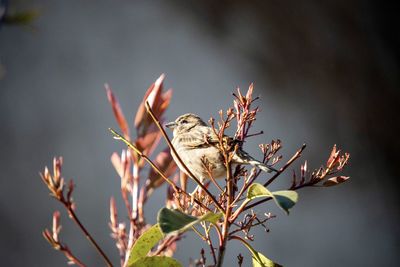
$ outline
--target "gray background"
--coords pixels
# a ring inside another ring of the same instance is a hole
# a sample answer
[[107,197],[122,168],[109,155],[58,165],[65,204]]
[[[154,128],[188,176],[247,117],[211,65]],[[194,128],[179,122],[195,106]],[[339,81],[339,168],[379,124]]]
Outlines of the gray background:
[[[109,160],[111,153],[123,147],[110,137],[106,127],[116,127],[103,87],[106,82],[111,85],[131,121],[147,87],[162,73],[167,73],[166,86],[174,88],[174,95],[167,116],[170,120],[183,113],[192,112],[207,118],[231,105],[231,93],[237,85],[244,89],[254,80],[256,95],[260,95],[261,112],[254,130],[265,130],[265,135],[250,140],[246,145],[248,151],[260,157],[256,144],[280,137],[284,145],[283,154],[288,157],[304,142],[309,145],[304,156],[312,167],[317,167],[325,161],[334,142],[353,155],[346,173],[353,178],[340,187],[325,189],[312,188],[300,191],[300,200],[288,217],[270,204],[257,208],[262,212],[271,211],[279,216],[269,223],[270,233],[256,232],[255,248],[285,266],[395,266],[400,243],[397,189],[399,185],[397,170],[399,142],[395,128],[398,124],[396,114],[399,101],[399,34],[393,27],[397,19],[394,7],[371,1],[287,1],[255,1],[248,3],[237,1],[131,1],[38,0],[13,2],[9,5],[22,9],[37,8],[42,12],[32,27],[1,26],[0,31],[0,60],[3,72],[0,82],[0,249],[2,266],[66,266],[64,256],[52,250],[40,235],[43,228],[51,226],[51,212],[62,207],[50,198],[38,175],[45,165],[50,165],[53,155],[63,155],[65,164],[64,177],[75,179],[77,186],[74,196],[78,206],[77,213],[116,264],[118,256],[108,228],[108,202],[111,195],[117,196],[119,208],[123,210],[119,195],[119,182]],[[61,237],[84,262],[91,266],[102,266],[102,261],[63,212]],[[190,257],[196,259],[203,244],[192,232],[180,244],[175,257],[187,265]],[[165,186],[146,206],[148,222],[154,223],[156,211],[163,205]],[[225,266],[235,265],[237,253],[249,254],[240,244],[230,243]],[[275,187],[286,186],[290,174],[282,177]],[[247,257],[244,266],[251,265]]]

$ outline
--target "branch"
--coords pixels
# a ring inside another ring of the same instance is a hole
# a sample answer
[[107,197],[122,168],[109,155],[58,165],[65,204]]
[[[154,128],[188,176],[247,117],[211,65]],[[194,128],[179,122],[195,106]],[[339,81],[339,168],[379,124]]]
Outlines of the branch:
[[[123,141],[126,145],[134,151],[147,162],[148,162],[153,169],[169,184],[171,185],[171,186],[177,194],[182,193],[189,197],[192,197],[185,191],[184,191],[179,187],[172,181],[164,175],[162,171],[145,155],[135,146],[133,144],[111,128],[109,128],[109,131],[113,134],[115,139]],[[210,209],[201,202],[195,198],[194,199],[194,200],[197,204],[203,208],[209,210],[207,211],[211,211]]]
[[[306,144],[303,144],[301,148],[298,150],[296,152],[292,157],[292,158],[288,160],[286,164],[281,168],[280,168],[276,174],[267,181],[264,185],[266,187],[270,184],[283,172],[297,159],[301,156],[301,154],[306,147]],[[272,199],[271,197],[267,197],[267,198],[260,200],[252,204],[242,208],[241,212],[245,211],[254,207],[260,204],[268,201]]]
[[303,144],[301,148],[298,150],[296,152],[292,157],[282,168],[278,170],[278,172],[267,181],[264,185],[266,187],[270,184],[283,172],[298,158],[302,155],[301,154],[306,147],[306,144]]
[[108,266],[112,267],[113,266],[111,262],[104,252],[96,242],[84,226],[80,221],[74,211],[74,203],[72,199],[72,193],[74,189],[74,184],[71,179],[68,184],[68,189],[65,195],[65,186],[64,179],[61,175],[62,158],[53,158],[53,177],[46,166],[44,173],[39,173],[43,181],[47,186],[50,191],[52,196],[57,200],[63,204],[67,210],[70,218],[75,222],[87,238],[104,260]]
[[[107,256],[104,252],[96,242],[84,226],[80,221],[79,219],[73,210],[71,205],[67,206],[66,207],[70,216],[75,222],[83,232],[85,236],[92,244],[100,254],[106,262],[107,266],[112,267],[113,265]],[[66,204],[64,203],[63,203],[64,205]]]
[[172,152],[176,157],[181,165],[183,166],[185,170],[192,178],[206,193],[214,203],[219,210],[223,213],[224,213],[224,209],[222,207],[211,193],[200,181],[197,177],[196,178],[187,166],[186,166],[176,151],[164,129],[161,125],[159,121],[155,116],[147,100],[145,104],[147,112],[149,113],[157,127],[159,128],[163,136],[166,141]]

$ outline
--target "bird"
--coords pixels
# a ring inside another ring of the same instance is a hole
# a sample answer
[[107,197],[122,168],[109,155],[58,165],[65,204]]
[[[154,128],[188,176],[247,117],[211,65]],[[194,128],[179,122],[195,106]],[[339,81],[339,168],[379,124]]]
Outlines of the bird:
[[[210,176],[209,169],[213,178],[219,178],[226,177],[226,169],[224,157],[219,147],[219,141],[218,137],[212,128],[205,123],[199,116],[191,113],[187,113],[178,117],[175,121],[164,124],[173,131],[173,135],[172,144],[182,161],[191,172],[197,178],[202,182]],[[232,145],[232,153],[234,153],[231,162],[233,166],[241,164],[246,165],[250,165],[258,168],[265,172],[269,173],[276,170],[257,160],[252,157],[239,146],[234,150],[235,145]],[[182,165],[173,151],[171,154],[173,158],[180,170],[190,177],[190,175]],[[233,144],[242,142],[226,136],[227,143]],[[204,161],[206,160],[208,167],[205,166]]]

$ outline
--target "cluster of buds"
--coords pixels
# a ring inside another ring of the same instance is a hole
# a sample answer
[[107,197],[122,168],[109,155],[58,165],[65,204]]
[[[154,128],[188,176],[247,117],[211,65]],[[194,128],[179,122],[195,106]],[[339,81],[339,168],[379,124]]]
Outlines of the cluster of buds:
[[[67,210],[70,217],[74,220],[78,222],[78,220],[74,212],[75,207],[75,203],[73,202],[72,195],[74,189],[74,185],[73,180],[69,180],[67,188],[65,185],[65,180],[62,176],[61,167],[62,169],[63,160],[60,156],[60,158],[53,158],[53,175],[46,166],[42,173],[40,173],[41,178],[48,188],[50,192],[50,195],[64,205]],[[54,211],[53,216],[52,231],[45,229],[42,233],[44,237],[55,250],[58,250],[65,254],[69,264],[75,264],[79,266],[85,266],[79,259],[74,256],[68,246],[64,244],[60,241],[59,235],[61,230],[60,217],[60,211]],[[80,227],[84,227],[79,223]]]
[[68,260],[68,264],[73,265],[71,264],[75,264],[81,267],[85,266],[79,259],[74,256],[68,246],[62,243],[61,242],[59,238],[59,234],[61,230],[60,219],[60,212],[56,210],[53,214],[53,220],[52,231],[45,229],[42,233],[44,237],[55,250],[58,250],[62,252]]
[[124,261],[124,256],[127,249],[128,242],[128,238],[126,232],[126,224],[122,222],[118,222],[118,216],[115,202],[114,198],[111,198],[110,203],[110,221],[109,226],[111,230],[111,237],[116,240],[116,246],[119,252],[121,259],[121,266],[123,265]]
[[74,184],[72,179],[68,183],[67,190],[65,190],[65,179],[61,175],[61,168],[64,160],[61,157],[53,159],[53,175],[51,175],[49,169],[46,167],[40,175],[43,181],[47,186],[50,192],[50,195],[64,204],[74,209],[74,203],[72,198],[72,194],[74,189]]
[[297,173],[293,172],[293,176],[291,189],[297,189],[306,186],[318,186],[320,185],[326,187],[337,185],[344,182],[350,178],[349,176],[345,176],[339,175],[331,177],[327,177],[334,175],[343,170],[343,169],[347,164],[351,154],[347,153],[341,154],[341,151],[337,149],[336,145],[334,145],[325,166],[321,166],[321,167],[309,173],[307,169],[307,160],[300,167],[300,179],[298,179],[296,174]]
[[[254,100],[252,96],[253,92],[253,84],[251,84],[245,96],[241,92],[239,88],[237,88],[237,94],[234,93],[233,95],[235,98],[233,103],[235,110],[236,117],[237,123],[237,127],[235,135],[235,139],[241,140],[242,141],[249,135],[249,131],[253,123],[256,119],[256,114],[260,111],[258,107],[252,109],[251,104],[255,101],[259,99],[259,97],[254,98]],[[261,132],[253,134],[251,136],[263,134],[262,130]]]
[[251,213],[246,214],[242,220],[238,222],[238,228],[234,230],[230,233],[231,235],[241,231],[244,235],[244,238],[251,241],[254,241],[254,235],[250,234],[250,230],[254,227],[257,226],[261,226],[266,230],[264,231],[269,232],[269,228],[266,226],[266,222],[271,219],[277,217],[271,213],[265,213],[263,217],[263,218],[260,219],[260,215],[259,215],[252,211]]

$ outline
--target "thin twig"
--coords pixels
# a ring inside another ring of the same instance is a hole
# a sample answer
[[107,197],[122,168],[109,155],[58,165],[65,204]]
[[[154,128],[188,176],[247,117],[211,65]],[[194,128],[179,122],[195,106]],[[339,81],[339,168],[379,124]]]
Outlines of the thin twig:
[[205,164],[207,163],[202,161],[203,166],[205,169],[210,179],[219,190],[222,195],[226,194],[225,193],[224,191],[220,186],[215,179],[212,174],[212,172],[209,167]]
[[67,209],[69,215],[75,222],[83,232],[85,236],[91,243],[96,249],[105,261],[107,265],[107,266],[112,267],[113,265],[107,256],[104,252],[96,242],[84,226],[80,221],[73,209],[72,206],[65,202],[62,202],[65,206]]
[[[292,158],[288,160],[286,164],[281,168],[280,167],[279,171],[264,184],[265,187],[272,183],[279,175],[283,172],[297,159],[301,156],[301,154],[306,147],[306,144],[303,144],[301,148],[298,150],[296,152],[292,157]],[[241,212],[245,211],[254,207],[260,204],[268,201],[272,199],[271,197],[267,197],[254,203],[247,206],[245,206],[241,207]],[[236,217],[240,214],[238,213]]]
[[150,255],[156,256],[161,254],[159,253],[161,253],[169,247],[172,243],[177,241],[181,239],[182,235],[183,234],[176,234],[178,235],[174,235],[167,238],[162,242],[155,252]]
[[244,230],[249,229],[255,226],[257,226],[263,224],[268,221],[272,217],[268,217],[262,220],[260,220],[256,218],[258,220],[257,223],[252,223],[248,225],[247,224],[239,228],[234,230],[229,233],[230,236],[236,233],[242,231],[246,231]]
[[273,176],[265,183],[264,184],[265,188],[266,187],[270,184],[283,172],[298,158],[302,155],[301,154],[306,147],[306,144],[303,144],[301,148],[298,150],[296,152],[288,162]]
[[205,231],[208,245],[209,245],[212,257],[213,257],[214,265],[218,264],[217,263],[216,255],[215,253],[215,249],[213,245],[212,240],[209,234],[210,227],[207,232],[207,230]]
[[[113,134],[115,138],[122,141],[135,152],[147,162],[148,162],[153,169],[169,184],[170,184],[174,191],[178,194],[182,193],[189,197],[192,197],[185,191],[184,191],[179,187],[172,181],[164,175],[162,171],[145,155],[135,146],[133,144],[111,128],[109,128],[109,131]],[[211,211],[210,209],[201,202],[195,198],[194,199],[194,200],[197,204],[203,208],[209,210],[207,211]]]
[[255,171],[255,169],[253,169],[253,170],[249,176],[244,181],[243,185],[241,189],[232,203],[232,206],[236,204],[240,199],[240,198],[251,183],[254,178],[255,177],[260,174],[261,171]]

